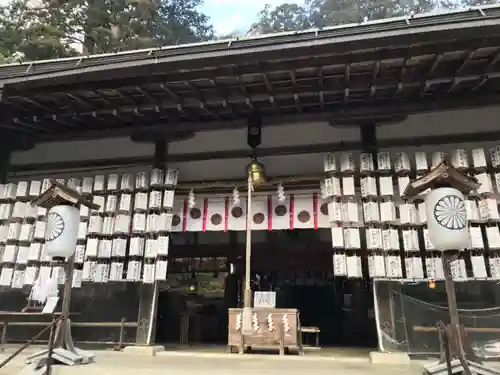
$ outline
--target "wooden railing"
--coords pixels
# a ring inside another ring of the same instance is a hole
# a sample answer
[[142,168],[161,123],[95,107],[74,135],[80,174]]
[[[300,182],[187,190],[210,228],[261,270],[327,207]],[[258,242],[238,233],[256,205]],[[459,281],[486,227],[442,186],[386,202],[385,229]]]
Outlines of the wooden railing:
[[[83,327],[94,328],[120,328],[119,338],[117,342],[115,341],[74,341],[77,342],[91,344],[117,344],[115,349],[122,349],[125,343],[124,340],[125,328],[137,328],[138,324],[137,322],[126,322],[125,318],[123,318],[118,322],[71,322],[71,326],[77,328]],[[0,352],[4,352],[8,341],[8,327],[43,327],[49,325],[51,322],[31,321],[26,322],[14,321],[4,321],[0,341]],[[44,340],[37,339],[32,342],[46,342],[49,340]]]
[[[465,332],[480,333],[500,333],[500,328],[475,327],[464,327]],[[436,327],[428,326],[414,326],[413,329],[416,333],[417,332],[438,333],[439,330],[437,326]]]

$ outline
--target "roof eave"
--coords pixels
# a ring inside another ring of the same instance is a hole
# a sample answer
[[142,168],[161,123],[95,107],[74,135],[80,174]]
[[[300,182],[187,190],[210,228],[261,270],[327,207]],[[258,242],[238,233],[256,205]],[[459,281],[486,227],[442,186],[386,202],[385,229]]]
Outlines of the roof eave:
[[[134,51],[127,54],[104,55],[75,59],[75,66],[59,70],[50,71],[50,67],[45,67],[41,73],[27,69],[26,73],[20,76],[0,79],[0,87],[11,87],[21,89],[27,85],[40,87],[54,85],[54,79],[65,84],[74,82],[91,81],[109,71],[126,75],[130,74],[130,70],[141,68],[146,71],[155,66],[164,65],[181,67],[198,66],[209,60],[213,64],[231,64],[237,61],[246,61],[250,55],[252,59],[279,58],[286,54],[299,54],[301,50],[331,48],[341,51],[347,48],[352,51],[403,44],[408,45],[430,41],[428,36],[431,32],[436,39],[449,37],[458,38],[462,35],[470,35],[472,28],[476,37],[482,35],[486,37],[492,34],[493,29],[500,30],[500,6],[496,5],[440,14],[429,14],[406,18],[397,18],[384,21],[369,22],[357,25],[338,26],[321,30],[313,30],[234,40],[202,43],[151,50]],[[54,60],[50,62],[33,62],[32,66],[56,64],[63,60]],[[108,63],[98,63],[105,57]],[[9,66],[0,66],[0,77],[2,69]],[[133,54],[141,54],[136,60]],[[159,58],[157,50],[164,56]]]

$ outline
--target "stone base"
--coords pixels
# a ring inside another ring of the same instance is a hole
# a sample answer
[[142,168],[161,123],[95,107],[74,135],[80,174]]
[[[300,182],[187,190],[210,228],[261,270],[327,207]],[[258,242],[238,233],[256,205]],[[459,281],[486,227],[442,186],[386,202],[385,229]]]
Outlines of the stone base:
[[135,355],[148,356],[156,356],[156,353],[165,351],[164,347],[159,345],[155,346],[126,346],[123,350],[124,353]]
[[409,356],[405,353],[390,353],[374,352],[370,352],[369,357],[372,364],[396,365],[409,365],[411,361]]

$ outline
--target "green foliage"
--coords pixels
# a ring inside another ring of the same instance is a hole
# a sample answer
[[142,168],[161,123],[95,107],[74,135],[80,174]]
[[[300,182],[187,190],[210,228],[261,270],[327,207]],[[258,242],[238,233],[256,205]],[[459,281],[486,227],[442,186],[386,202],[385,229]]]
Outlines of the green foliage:
[[[0,61],[10,61],[16,52],[22,53],[26,60],[35,60],[66,57],[81,53],[85,54],[110,53],[119,51],[187,43],[208,40],[215,36],[207,16],[197,10],[204,0],[48,0],[41,0],[35,5],[27,0],[12,0],[8,5],[0,9],[0,56],[4,56]],[[80,45],[81,51],[75,51]]]
[[[16,62],[67,57],[82,54],[112,53],[119,51],[198,42],[216,38],[208,16],[199,11],[204,0],[11,0],[6,6],[0,8],[0,64]],[[275,7],[267,5],[260,11],[248,34],[253,35],[317,28],[382,19],[432,11],[436,10],[436,0],[305,0],[302,5],[286,2]],[[440,9],[464,7],[496,3],[500,0],[440,0]],[[228,39],[242,36],[235,32],[217,39]]]
[[55,57],[64,57],[74,55],[76,52],[60,36],[60,31],[52,25],[45,23],[36,16],[35,11],[29,9],[27,5],[27,0],[14,0],[5,7],[0,8],[0,53],[1,59],[5,62],[17,61],[22,60],[47,59]]
[[[251,27],[250,34],[263,34],[275,32],[301,30],[308,27],[317,28],[347,24],[358,23],[370,20],[378,20],[414,14],[431,12],[436,11],[437,2],[433,0],[314,0],[305,0],[304,7],[293,3],[285,3],[274,8],[267,4],[259,14],[258,19]],[[499,3],[499,0],[440,0],[440,10],[451,8],[460,8],[488,4]]]
[[311,20],[306,8],[293,3],[285,3],[274,8],[268,4],[259,12],[258,21],[251,26],[251,32],[254,33],[263,34],[281,31],[290,31],[308,29],[311,25]]

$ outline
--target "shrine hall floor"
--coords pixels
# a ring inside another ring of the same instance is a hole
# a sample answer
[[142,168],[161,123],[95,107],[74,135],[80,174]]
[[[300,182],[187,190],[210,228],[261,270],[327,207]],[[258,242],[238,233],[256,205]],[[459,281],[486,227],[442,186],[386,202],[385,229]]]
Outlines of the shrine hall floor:
[[[52,375],[87,375],[91,373],[98,373],[102,375],[130,375],[143,374],[147,375],[166,374],[206,375],[208,370],[218,375],[273,375],[277,374],[290,375],[323,375],[327,373],[341,373],[345,375],[386,375],[389,370],[392,375],[414,375],[421,374],[421,363],[413,363],[409,365],[373,365],[369,363],[368,356],[360,353],[338,352],[337,357],[331,357],[307,354],[302,357],[295,356],[261,355],[247,355],[243,356],[218,353],[207,349],[197,352],[167,351],[154,357],[125,354],[126,353],[100,350],[93,351],[96,355],[96,363],[81,366],[69,367],[55,366]],[[18,375],[22,368],[25,355],[21,355],[0,371],[0,375]],[[6,352],[0,355],[0,359],[4,358],[15,350],[15,347],[9,347]],[[26,355],[38,351],[39,347],[29,349]]]

